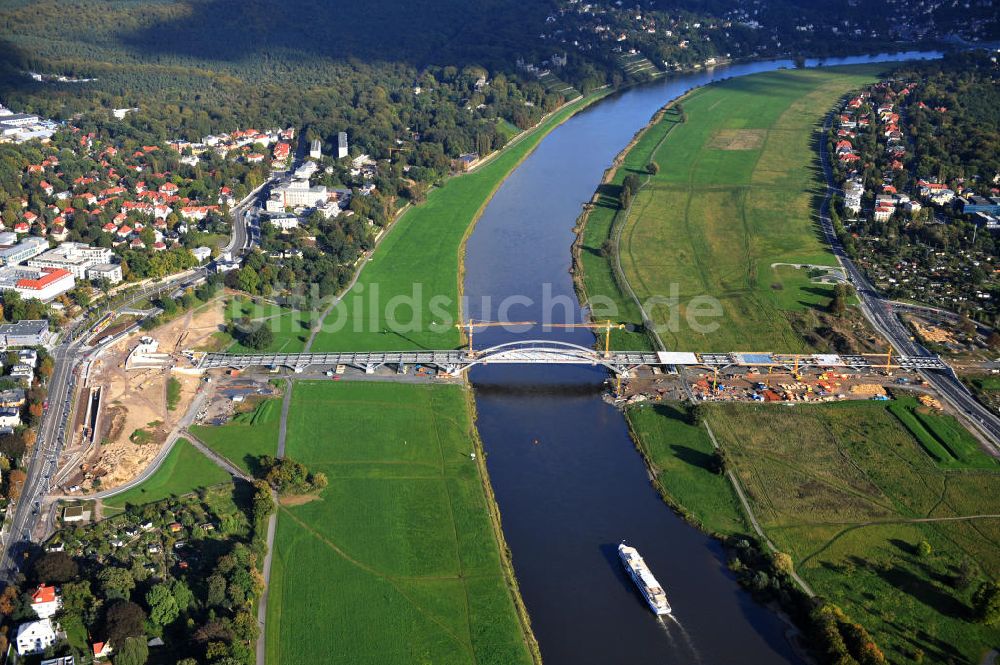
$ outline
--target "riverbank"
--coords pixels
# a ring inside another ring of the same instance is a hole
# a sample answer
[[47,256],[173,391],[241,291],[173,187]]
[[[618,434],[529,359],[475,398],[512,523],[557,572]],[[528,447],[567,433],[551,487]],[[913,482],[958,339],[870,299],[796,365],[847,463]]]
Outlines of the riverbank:
[[[1000,570],[1000,560],[992,543],[1000,531],[1000,519],[991,500],[1000,489],[1000,471],[989,457],[965,444],[961,429],[951,416],[939,415],[910,399],[891,403],[859,402],[787,407],[726,404],[701,405],[703,420],[710,423],[725,456],[725,467],[736,475],[762,528],[779,550],[790,555],[790,564],[821,596],[841,607],[849,618],[867,628],[890,662],[919,660],[918,653],[929,662],[976,662],[1000,637],[1000,629],[974,622],[972,596],[982,580],[995,578]],[[639,445],[669,501],[692,521],[731,543],[748,532],[742,512],[723,476],[717,474],[711,445],[703,425],[690,421],[688,407],[664,404],[631,409],[628,416]],[[945,448],[968,451],[960,469],[957,460],[943,464],[918,437],[937,431]]]
[[[576,254],[580,288],[589,300],[609,299],[624,316],[618,317],[641,331],[655,325],[660,332],[651,336],[654,345],[678,350],[720,352],[741,348],[778,349],[784,352],[822,350],[864,341],[864,325],[850,317],[839,321],[826,316],[826,307],[833,294],[833,286],[814,282],[805,270],[784,269],[780,263],[831,264],[835,261],[816,230],[812,205],[821,185],[815,174],[812,132],[823,121],[809,110],[827,107],[843,93],[872,78],[885,64],[803,70],[784,70],[717,82],[689,93],[669,111],[658,114],[610,170],[580,220]],[[623,347],[640,348],[651,343],[644,335],[620,334],[618,341]],[[688,321],[688,311],[715,310],[702,329]],[[634,189],[622,211],[622,186],[629,175]],[[651,163],[658,167],[655,174],[646,170]]]
[[[679,516],[726,542],[732,570],[761,600],[778,602],[806,627],[832,626],[843,638],[852,657],[860,657],[849,637],[855,620],[871,632],[890,660],[977,660],[999,632],[972,621],[972,595],[980,580],[994,578],[1000,559],[986,553],[1000,522],[979,496],[992,496],[1000,475],[982,466],[992,460],[936,459],[942,450],[979,451],[964,444],[961,427],[943,417],[920,412],[926,424],[913,425],[917,403],[861,403],[788,409],[745,405],[642,405],[626,412],[631,435],[647,466],[653,484]],[[700,89],[660,111],[615,160],[578,223],[574,255],[576,288],[585,302],[601,295],[613,299],[630,323],[667,322],[662,312],[645,315],[635,301],[664,293],[676,283],[682,298],[708,294],[722,304],[721,334],[671,329],[664,348],[718,351],[751,348],[806,350],[816,346],[796,323],[803,313],[819,318],[830,296],[803,276],[774,266],[780,261],[817,264],[828,258],[809,213],[819,187],[813,170],[812,131],[822,118],[810,116],[871,75],[876,67],[770,73]],[[809,600],[790,586],[793,572],[811,588],[846,611],[813,617]],[[622,210],[620,189],[627,176],[636,176],[638,188]],[[620,335],[615,346],[634,348],[651,342],[635,333]],[[751,519],[776,549],[769,553],[751,532]],[[744,507],[723,470],[744,490]],[[708,421],[717,434],[719,453],[707,428]]]
[[[471,172],[450,179],[429,193],[425,202],[412,208],[395,223],[393,231],[384,237],[379,251],[371,256],[359,279],[327,316],[312,345],[313,351],[388,350],[458,347],[462,335],[453,325],[460,317],[460,282],[462,278],[461,258],[464,244],[485,206],[506,178],[533,150],[546,135],[572,116],[610,93],[606,88],[567,104],[487,163]],[[386,311],[389,302],[406,302],[398,311]]]
[[[517,606],[516,585],[507,574],[499,528],[471,419],[465,387],[305,381],[295,383],[289,416],[287,456],[327,475],[330,484],[316,501],[280,507],[267,626],[268,662],[412,663],[423,660],[447,663],[484,662],[537,663],[537,647],[533,646],[524,609]],[[333,436],[316,436],[316,432],[331,432]]]

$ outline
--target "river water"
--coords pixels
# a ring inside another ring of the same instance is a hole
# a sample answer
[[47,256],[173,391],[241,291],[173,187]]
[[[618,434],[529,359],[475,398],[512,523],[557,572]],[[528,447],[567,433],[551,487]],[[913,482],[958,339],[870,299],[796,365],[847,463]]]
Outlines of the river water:
[[[600,398],[606,372],[596,368],[564,366],[492,366],[475,368],[471,374],[487,461],[520,587],[546,665],[597,663],[800,663],[786,639],[787,627],[776,614],[754,602],[727,570],[721,545],[679,519],[660,499],[629,436],[623,416]],[[611,96],[578,114],[553,131],[499,188],[467,243],[464,292],[469,299],[465,312],[474,319],[573,322],[583,320],[570,275],[574,221],[599,184],[605,167],[660,107],[688,90],[715,80],[794,66],[789,60],[745,64],[671,77]],[[624,539],[638,548],[667,591],[676,619],[657,621],[617,561],[616,545]],[[542,337],[592,346],[595,337],[587,329],[510,331],[490,327],[476,334],[476,347]],[[935,52],[824,60],[827,65],[939,57]]]

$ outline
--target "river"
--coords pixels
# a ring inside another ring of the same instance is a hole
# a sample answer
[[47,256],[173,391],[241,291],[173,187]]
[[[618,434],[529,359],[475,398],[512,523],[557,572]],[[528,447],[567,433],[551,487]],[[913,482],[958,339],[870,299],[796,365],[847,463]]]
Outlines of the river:
[[[786,639],[788,628],[779,616],[753,601],[729,573],[721,545],[677,517],[659,497],[631,440],[623,416],[600,398],[606,372],[584,366],[504,366],[476,367],[471,374],[478,412],[477,422],[519,584],[545,664],[624,663],[801,663]],[[570,277],[572,226],[615,156],[664,104],[693,88],[715,80],[795,66],[789,59],[745,64],[672,76],[608,97],[557,127],[501,186],[485,210],[466,246],[465,314],[475,319],[574,322],[583,320]],[[617,559],[616,546],[623,538],[638,548],[667,591],[676,618],[659,622],[643,602]],[[592,346],[595,337],[587,329],[512,331],[489,327],[476,334],[476,347],[541,337]],[[941,54],[909,52],[892,55],[824,59],[825,65],[904,60]],[[509,309],[498,309],[506,298]]]

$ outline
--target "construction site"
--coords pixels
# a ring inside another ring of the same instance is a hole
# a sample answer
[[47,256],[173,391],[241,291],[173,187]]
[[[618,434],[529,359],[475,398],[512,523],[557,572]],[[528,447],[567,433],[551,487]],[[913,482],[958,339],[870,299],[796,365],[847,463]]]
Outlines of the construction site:
[[111,321],[101,338],[106,345],[84,370],[82,386],[76,399],[72,431],[57,481],[66,493],[111,489],[134,478],[153,460],[186,413],[202,381],[201,372],[192,371],[183,350],[207,343],[225,325],[222,299],[188,312],[152,331],[133,330],[117,338],[106,331],[116,329],[120,333],[136,327],[130,323],[123,328],[121,322]]
[[872,367],[867,368],[779,367],[772,366],[765,368],[736,366],[727,368],[711,367],[688,367],[676,373],[665,373],[655,368],[638,370],[632,378],[620,382],[610,381],[609,396],[618,406],[644,401],[676,400],[750,402],[825,402],[845,400],[889,400],[895,391],[905,390],[912,393],[925,394],[940,408],[938,401],[929,395],[930,389],[918,372],[897,367],[884,368]]

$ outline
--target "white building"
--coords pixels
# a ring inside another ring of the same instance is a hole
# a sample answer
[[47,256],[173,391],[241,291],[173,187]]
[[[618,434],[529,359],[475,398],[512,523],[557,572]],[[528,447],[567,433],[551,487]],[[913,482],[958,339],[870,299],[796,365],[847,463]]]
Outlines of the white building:
[[30,382],[34,377],[34,369],[30,365],[24,364],[16,364],[11,369],[9,375],[12,379],[24,379]]
[[320,159],[322,156],[322,146],[321,142],[317,138],[311,142],[309,156],[313,159]]
[[10,407],[2,407],[0,410],[0,428],[15,428],[21,424],[20,414],[19,409]]
[[32,594],[32,599],[31,608],[40,619],[47,619],[51,617],[61,608],[62,604],[61,598],[54,586],[46,585],[42,582]]
[[0,248],[0,264],[5,265],[18,265],[44,252],[48,249],[48,242],[45,238],[37,237],[28,237],[18,244],[7,247]]
[[116,284],[122,281],[123,277],[121,264],[101,263],[88,268],[86,275],[87,280],[98,281],[106,280],[111,284]]
[[200,262],[204,262],[208,260],[211,256],[211,250],[209,247],[201,246],[190,250],[193,256]]
[[22,127],[30,125],[38,124],[40,120],[39,116],[31,114],[16,113],[0,117],[0,126],[7,128],[13,128]]
[[272,215],[266,220],[269,224],[283,231],[287,231],[298,227],[300,223],[298,216],[287,214],[275,214],[277,215]]
[[284,207],[308,206],[313,207],[324,205],[328,197],[327,187],[320,185],[310,187],[308,179],[296,179],[274,188],[272,194],[280,194]]
[[16,323],[0,325],[0,344],[5,347],[28,346],[43,346],[51,339],[52,334],[49,330],[49,322],[44,319],[39,320],[22,320]]
[[76,279],[86,279],[88,269],[97,265],[111,263],[113,255],[112,248],[92,247],[82,243],[66,242],[57,247],[29,260],[27,265],[31,267],[46,268],[58,268],[71,272]]
[[34,268],[18,266],[5,266],[0,269],[0,291],[13,290],[26,299],[34,298],[44,301],[48,301],[74,288],[75,280],[74,275],[65,269],[47,267],[43,268]]
[[336,144],[336,158],[341,159],[347,157],[349,153],[349,149],[347,133],[342,131],[338,133]]
[[16,638],[16,647],[19,655],[24,656],[42,653],[50,646],[56,642],[57,635],[49,618],[22,624],[19,626]]

